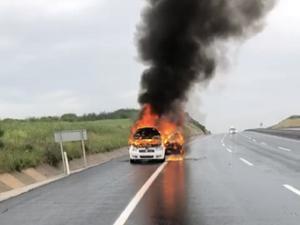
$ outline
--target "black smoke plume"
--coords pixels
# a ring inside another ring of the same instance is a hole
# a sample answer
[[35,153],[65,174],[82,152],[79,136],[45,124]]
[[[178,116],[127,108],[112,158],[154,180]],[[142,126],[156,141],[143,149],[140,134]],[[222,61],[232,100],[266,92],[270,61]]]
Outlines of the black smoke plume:
[[141,59],[149,68],[143,72],[141,83],[141,93],[139,97],[139,102],[143,105],[148,103],[152,105],[154,111],[160,115],[168,113],[174,109],[174,105],[184,102],[188,91],[195,82],[204,82],[209,80],[213,77],[218,61],[218,42],[225,42],[231,39],[244,39],[261,30],[264,16],[271,10],[274,4],[274,0],[147,0],[147,5],[142,16],[142,22],[138,29],[137,37],[138,39],[138,47]]

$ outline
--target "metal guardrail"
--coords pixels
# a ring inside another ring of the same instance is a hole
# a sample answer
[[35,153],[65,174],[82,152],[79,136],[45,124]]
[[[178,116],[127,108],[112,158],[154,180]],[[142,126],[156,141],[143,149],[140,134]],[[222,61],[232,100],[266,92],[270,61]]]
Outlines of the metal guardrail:
[[289,138],[294,139],[300,140],[300,130],[281,130],[265,129],[249,129],[245,131],[249,131],[263,133],[273,135]]

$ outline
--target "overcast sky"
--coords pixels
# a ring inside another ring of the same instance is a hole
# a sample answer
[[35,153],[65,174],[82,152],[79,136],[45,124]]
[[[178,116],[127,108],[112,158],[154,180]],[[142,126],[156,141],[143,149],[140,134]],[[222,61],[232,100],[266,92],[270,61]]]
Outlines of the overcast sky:
[[[57,115],[70,112],[81,114],[91,112],[109,111],[121,108],[137,108],[137,95],[139,88],[139,80],[143,67],[138,60],[134,37],[143,4],[141,0],[58,0],[0,0],[0,117],[24,118],[34,116]],[[230,60],[226,70],[219,70],[214,80],[205,89],[197,87],[191,97],[188,109],[213,132],[226,131],[232,124],[239,129],[257,127],[261,121],[267,126],[271,125],[288,116],[300,113],[299,93],[300,89],[300,16],[299,12],[300,4],[299,0],[281,0],[267,19],[264,31],[243,44],[238,43],[229,50]]]

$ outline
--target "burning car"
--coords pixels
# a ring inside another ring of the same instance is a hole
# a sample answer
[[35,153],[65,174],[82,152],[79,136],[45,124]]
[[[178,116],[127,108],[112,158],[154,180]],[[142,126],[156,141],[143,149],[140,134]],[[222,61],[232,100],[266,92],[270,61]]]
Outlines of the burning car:
[[164,145],[166,150],[166,154],[168,155],[173,154],[183,154],[184,152],[183,148],[184,140],[184,139],[181,133],[180,132],[176,132],[174,133],[173,133],[166,138]]
[[145,128],[141,128],[137,129],[130,141],[129,153],[130,157],[130,163],[134,163],[143,160],[156,160],[162,162],[166,161],[165,160],[165,150],[160,132],[155,128],[153,127],[143,127]]

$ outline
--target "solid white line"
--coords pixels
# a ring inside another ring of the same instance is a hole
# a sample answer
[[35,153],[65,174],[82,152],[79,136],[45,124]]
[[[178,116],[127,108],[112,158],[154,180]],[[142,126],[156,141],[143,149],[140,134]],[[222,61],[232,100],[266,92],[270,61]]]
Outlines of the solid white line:
[[167,162],[164,162],[151,176],[137,193],[130,202],[118,218],[113,225],[124,225],[128,219],[130,215],[136,207],[137,205],[151,185],[155,180],[167,164]]
[[226,136],[226,134],[225,134],[222,139],[223,142]]
[[279,146],[278,148],[281,150],[290,152],[292,150],[284,147]]
[[253,166],[253,164],[245,159],[244,158],[240,158],[240,160],[249,166]]
[[300,190],[297,189],[290,185],[286,184],[282,185],[287,189],[300,196]]
[[230,153],[232,153],[232,150],[228,148],[225,149]]

